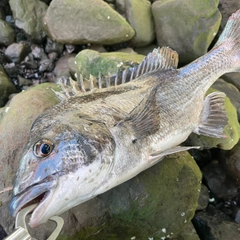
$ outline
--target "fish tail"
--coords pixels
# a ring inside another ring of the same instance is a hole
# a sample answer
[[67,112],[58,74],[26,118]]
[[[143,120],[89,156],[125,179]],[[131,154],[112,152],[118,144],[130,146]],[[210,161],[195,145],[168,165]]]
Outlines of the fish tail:
[[232,59],[231,63],[232,61],[233,65],[232,66],[234,71],[240,71],[240,8],[238,11],[231,15],[220,37],[214,47],[215,48],[219,47],[220,45],[224,47],[227,51],[227,53]]

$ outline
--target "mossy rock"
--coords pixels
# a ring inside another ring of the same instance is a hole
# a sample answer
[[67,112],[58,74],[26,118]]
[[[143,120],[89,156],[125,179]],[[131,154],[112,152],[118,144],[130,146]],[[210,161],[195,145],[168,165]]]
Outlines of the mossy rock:
[[108,76],[109,72],[110,74],[114,74],[118,71],[116,70],[121,67],[121,69],[128,67],[131,67],[135,65],[140,63],[144,57],[143,55],[127,53],[122,52],[118,52],[100,53],[96,51],[92,50],[84,50],[77,54],[77,55],[75,59],[76,61],[77,68],[79,73],[83,75],[84,78],[89,79],[90,74],[96,77],[98,77],[100,72],[103,76]]
[[6,103],[8,100],[9,95],[13,93],[16,93],[17,91],[15,87],[11,81],[6,74],[2,66],[0,64],[0,107],[3,107]]

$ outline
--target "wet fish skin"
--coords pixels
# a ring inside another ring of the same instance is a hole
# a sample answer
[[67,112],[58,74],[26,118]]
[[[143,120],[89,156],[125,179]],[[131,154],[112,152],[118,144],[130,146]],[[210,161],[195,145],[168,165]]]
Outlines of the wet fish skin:
[[[158,162],[166,155],[192,148],[178,146],[193,132],[199,133],[214,137],[224,137],[223,129],[227,122],[227,118],[224,109],[224,93],[214,93],[209,95],[204,99],[206,92],[213,82],[224,73],[240,70],[240,10],[231,16],[224,31],[213,50],[184,68],[176,69],[176,60],[171,63],[172,49],[165,49],[159,55],[159,60],[153,54],[145,59],[144,70],[156,65],[157,68],[146,71],[136,79],[118,86],[105,89],[95,90],[95,93],[86,93],[69,99],[48,110],[36,119],[32,127],[29,140],[24,153],[15,181],[10,209],[12,215],[16,215],[20,208],[39,195],[43,198],[34,211],[30,220],[30,226],[35,227],[45,222],[51,217],[59,214],[108,190],[129,179]],[[48,155],[41,157],[43,153]]]

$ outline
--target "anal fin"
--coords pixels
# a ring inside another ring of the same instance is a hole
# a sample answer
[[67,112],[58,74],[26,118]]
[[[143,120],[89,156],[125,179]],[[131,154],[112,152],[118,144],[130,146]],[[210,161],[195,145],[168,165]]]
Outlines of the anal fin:
[[204,105],[199,126],[194,130],[195,133],[216,138],[222,138],[226,137],[223,132],[224,128],[227,124],[228,122],[228,118],[226,113],[224,104],[225,100],[225,93],[221,92],[213,92],[206,97],[204,101]]
[[154,162],[158,160],[158,161],[162,159],[164,157],[168,155],[184,151],[192,149],[198,149],[201,147],[197,146],[175,146],[175,147],[168,149],[162,152],[157,152],[150,155],[149,159],[150,161],[154,161]]

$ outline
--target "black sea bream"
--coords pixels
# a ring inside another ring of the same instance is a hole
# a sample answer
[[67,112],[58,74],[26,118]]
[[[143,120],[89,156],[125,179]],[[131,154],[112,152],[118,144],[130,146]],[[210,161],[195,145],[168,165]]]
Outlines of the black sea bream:
[[205,95],[210,86],[223,74],[240,70],[240,10],[231,16],[219,40],[211,51],[183,68],[177,69],[177,53],[168,48],[156,49],[146,57],[140,65],[130,70],[123,71],[122,82],[132,79],[131,81],[107,88],[101,88],[68,98],[39,116],[32,126],[29,139],[16,176],[10,208],[11,215],[15,216],[20,209],[34,200],[39,201],[31,216],[30,225],[35,227],[45,222],[54,215],[58,215],[69,209],[94,197],[130,179],[159,161],[165,156],[169,154],[186,150],[192,147],[183,147],[179,146],[192,132],[218,138],[224,137],[223,129],[227,123],[227,119],[224,108],[225,93],[212,93],[205,98]]

